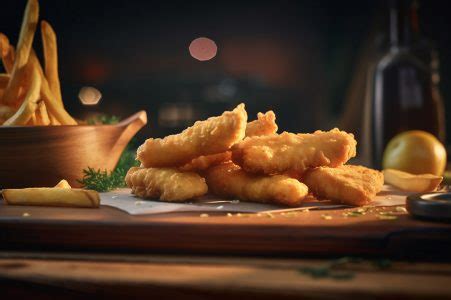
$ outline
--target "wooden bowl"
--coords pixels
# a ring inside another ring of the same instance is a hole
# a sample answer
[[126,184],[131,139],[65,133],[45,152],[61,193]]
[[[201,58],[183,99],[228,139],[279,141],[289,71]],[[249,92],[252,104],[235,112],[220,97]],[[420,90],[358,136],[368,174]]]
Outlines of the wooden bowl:
[[125,147],[131,139],[147,122],[147,116],[145,111],[141,111],[115,125],[88,125],[66,126],[46,126],[0,127],[0,188],[43,187],[53,186],[62,179],[68,180],[71,185],[76,187],[81,185],[76,181],[84,176],[82,170],[88,167],[110,170],[114,169]]

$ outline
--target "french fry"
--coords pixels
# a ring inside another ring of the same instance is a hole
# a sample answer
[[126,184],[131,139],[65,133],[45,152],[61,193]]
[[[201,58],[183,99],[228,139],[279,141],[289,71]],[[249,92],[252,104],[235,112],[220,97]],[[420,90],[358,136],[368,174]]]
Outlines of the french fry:
[[2,73],[1,75],[0,73],[0,89],[5,89],[8,84],[8,81],[9,83],[11,77],[9,76],[11,75]]
[[6,54],[8,53],[10,44],[9,41],[9,40],[5,34],[1,33],[0,34],[0,54],[2,57],[7,55]]
[[10,76],[7,74],[0,74],[0,104],[2,103],[2,99],[4,92],[5,89],[8,84],[9,80],[10,80]]
[[48,110],[55,119],[59,122],[64,125],[77,125],[77,123],[67,112],[62,105],[60,105],[51,91],[47,80],[34,50],[32,48],[30,56],[30,60],[36,65],[37,69],[42,81],[41,90],[41,98],[45,103]]
[[62,124],[53,116],[53,115],[49,113],[50,125],[57,126]]
[[39,5],[37,0],[28,0],[24,15],[23,23],[22,24],[16,51],[15,56],[14,65],[11,73],[12,75],[7,87],[4,92],[3,99],[4,103],[12,105],[17,105],[17,101],[19,93],[20,87],[23,81],[22,73],[23,73],[26,65],[27,65],[37,24],[39,15]]
[[32,113],[30,119],[26,124],[26,125],[30,125],[33,126],[38,125],[38,123],[36,115],[36,111]]
[[32,68],[32,74],[31,83],[24,100],[22,104],[13,116],[6,120],[3,125],[9,126],[16,125],[25,125],[29,122],[32,117],[38,106],[37,102],[39,98],[40,92],[41,82],[41,78],[35,68]]
[[9,40],[5,34],[1,33],[0,34],[0,53],[3,65],[7,73],[9,74],[12,72],[14,64],[15,56],[14,46],[10,45]]
[[412,174],[398,170],[392,169],[384,169],[383,172],[386,185],[387,183],[399,189],[406,191],[420,193],[430,192],[435,191],[442,181],[444,177],[431,174]]
[[61,180],[56,186],[55,184],[55,188],[65,188],[70,189],[72,188],[68,182],[66,181],[68,180],[63,180],[65,179]]
[[15,111],[14,109],[8,106],[2,105],[0,103],[0,119],[4,120],[4,121],[8,119],[13,115],[14,115]]
[[70,207],[85,208],[98,208],[100,204],[100,195],[95,191],[91,190],[75,189],[54,187],[52,188],[36,188],[14,189],[4,189],[2,193],[5,201],[8,205],[20,205],[43,206]]
[[10,79],[10,76],[7,74],[0,74],[0,106],[2,102],[2,96],[3,98],[4,91]]
[[51,91],[60,104],[60,105],[64,107],[61,94],[60,82],[58,74],[58,63],[57,44],[56,35],[53,29],[49,23],[45,21],[41,21],[41,31],[43,47],[45,66],[44,64],[45,75],[49,84],[49,87]]
[[38,107],[35,113],[36,117],[36,121],[35,125],[46,126],[50,124],[50,121],[45,104],[43,101],[39,101],[41,102],[38,102]]

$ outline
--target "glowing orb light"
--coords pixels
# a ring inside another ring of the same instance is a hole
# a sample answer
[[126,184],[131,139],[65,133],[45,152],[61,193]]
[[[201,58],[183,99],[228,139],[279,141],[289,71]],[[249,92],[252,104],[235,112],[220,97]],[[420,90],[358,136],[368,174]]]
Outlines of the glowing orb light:
[[79,92],[78,96],[80,100],[83,105],[94,105],[98,104],[98,103],[102,97],[102,95],[100,91],[93,87],[83,87]]
[[208,38],[204,37],[200,37],[195,39],[190,43],[189,47],[189,51],[192,57],[200,61],[206,61],[210,60],[216,56],[217,52],[217,47],[216,43],[212,40]]

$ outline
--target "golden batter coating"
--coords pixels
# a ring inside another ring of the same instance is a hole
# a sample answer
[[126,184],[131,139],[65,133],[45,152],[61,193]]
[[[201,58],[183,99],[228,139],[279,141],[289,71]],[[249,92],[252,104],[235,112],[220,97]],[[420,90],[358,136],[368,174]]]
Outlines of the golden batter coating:
[[[273,111],[269,111],[264,114],[259,112],[257,116],[257,120],[252,121],[246,124],[245,137],[253,136],[275,134],[279,128],[275,122],[276,117]],[[207,169],[212,166],[231,160],[231,151],[226,152],[196,157],[190,162],[181,167],[180,166],[180,170],[187,171],[203,171]]]
[[231,151],[227,151],[222,153],[214,154],[203,156],[198,157],[194,159],[189,163],[179,168],[182,171],[194,171],[201,172],[211,167],[227,161],[230,161],[232,156]]
[[252,137],[246,138],[232,147],[232,160],[239,165],[245,170],[252,173],[275,174],[282,174],[286,173],[300,175],[304,173],[307,169],[322,166],[336,167],[343,164],[356,155],[356,141],[353,135],[337,129],[327,131],[317,131],[312,134],[296,134],[285,132],[273,135]]
[[213,167],[207,170],[206,177],[207,183],[211,192],[219,197],[232,198],[236,198],[241,200],[291,206],[299,206],[308,193],[308,187],[296,179],[283,175],[275,175],[271,176],[250,174],[231,162],[227,162]]
[[128,187],[132,188],[132,193],[143,198],[157,198],[160,200],[172,202],[182,202],[186,200],[201,196],[207,193],[208,189],[204,179],[196,173],[190,172],[183,172],[170,168],[150,168],[132,167],[128,172],[125,178]]
[[304,174],[303,181],[316,196],[342,204],[360,206],[368,204],[372,201],[377,193],[381,191],[384,181],[384,177],[382,172],[361,166],[348,165],[344,165],[336,168],[321,167],[310,170]]
[[247,124],[245,134],[246,137],[259,136],[274,134],[278,131],[278,127],[275,121],[276,117],[273,111],[269,111],[264,114],[260,112],[257,115],[257,120],[252,121]]
[[231,146],[244,137],[247,120],[247,114],[243,104],[239,104],[233,111],[227,111],[218,117],[212,117],[203,121],[199,121],[179,134],[168,136],[162,139],[147,139],[144,144],[138,148],[137,155],[138,160],[146,167],[173,167],[180,166],[199,156],[219,153],[227,151]]

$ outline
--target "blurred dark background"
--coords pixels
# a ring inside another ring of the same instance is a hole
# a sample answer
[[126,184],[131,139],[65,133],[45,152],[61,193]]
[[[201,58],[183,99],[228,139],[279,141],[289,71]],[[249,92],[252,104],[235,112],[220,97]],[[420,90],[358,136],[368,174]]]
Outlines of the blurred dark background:
[[[304,132],[337,126],[358,133],[360,128],[367,67],[386,50],[388,30],[388,3],[384,1],[363,1],[355,0],[333,1],[223,1],[219,2],[175,1],[90,1],[84,0],[72,1],[40,0],[41,17],[52,24],[58,36],[60,75],[65,105],[72,115],[82,118],[91,113],[103,112],[124,118],[142,108],[148,112],[149,124],[137,137],[162,136],[176,132],[199,119],[218,114],[244,101],[252,119],[258,111],[275,110],[281,130]],[[441,91],[447,111],[451,109],[448,104],[451,94],[451,39],[448,31],[451,27],[451,13],[449,1],[419,1],[420,32],[435,42],[440,56]],[[3,1],[0,13],[0,29],[16,44],[26,0]],[[207,61],[198,61],[191,56],[188,50],[191,41],[199,37],[208,37],[216,43],[218,50],[216,57]],[[83,106],[78,99],[78,91],[85,86],[93,86],[102,92],[103,98],[97,106]],[[33,47],[41,54],[40,32]]]

